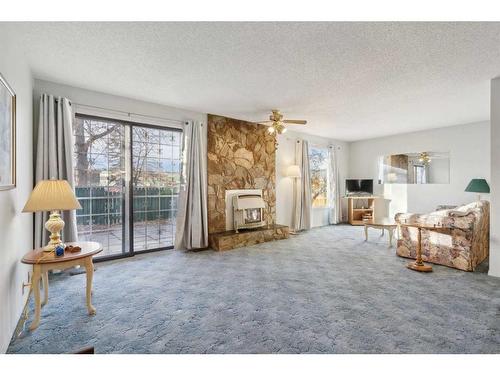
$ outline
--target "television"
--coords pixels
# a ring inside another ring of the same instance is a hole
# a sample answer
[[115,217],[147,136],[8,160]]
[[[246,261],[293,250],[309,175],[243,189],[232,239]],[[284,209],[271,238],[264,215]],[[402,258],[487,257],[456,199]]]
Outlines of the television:
[[346,179],[346,195],[373,195],[373,179]]

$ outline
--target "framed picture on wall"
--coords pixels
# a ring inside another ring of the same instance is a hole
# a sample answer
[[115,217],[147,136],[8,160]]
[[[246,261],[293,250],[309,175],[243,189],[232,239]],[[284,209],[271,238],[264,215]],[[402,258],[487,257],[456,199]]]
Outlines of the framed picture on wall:
[[0,190],[6,190],[15,188],[16,184],[16,98],[15,93],[0,73]]

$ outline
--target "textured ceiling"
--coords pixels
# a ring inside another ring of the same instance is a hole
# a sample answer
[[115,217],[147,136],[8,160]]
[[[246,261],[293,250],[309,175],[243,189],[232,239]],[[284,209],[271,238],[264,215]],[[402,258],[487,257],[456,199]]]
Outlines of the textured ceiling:
[[485,120],[489,119],[489,80],[500,74],[500,23],[59,23],[0,24],[0,31],[19,41],[19,48],[24,48],[35,77],[71,85],[202,112],[214,113],[247,120],[264,120],[271,108],[280,108],[288,118],[308,119],[309,123],[306,127],[293,126],[294,130],[345,140],[356,140],[423,129]]

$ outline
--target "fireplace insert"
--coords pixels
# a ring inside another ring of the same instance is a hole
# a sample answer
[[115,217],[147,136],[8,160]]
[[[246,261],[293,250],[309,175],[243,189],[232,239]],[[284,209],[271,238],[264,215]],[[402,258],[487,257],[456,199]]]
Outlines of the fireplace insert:
[[265,207],[265,203],[260,194],[235,194],[233,197],[233,219],[235,232],[238,233],[239,229],[254,228],[265,226],[265,222],[263,219],[263,210]]

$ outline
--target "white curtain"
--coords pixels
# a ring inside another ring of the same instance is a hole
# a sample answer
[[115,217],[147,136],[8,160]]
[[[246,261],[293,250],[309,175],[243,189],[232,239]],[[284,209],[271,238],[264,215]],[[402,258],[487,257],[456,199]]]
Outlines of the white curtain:
[[329,162],[328,165],[328,193],[329,215],[329,224],[337,224],[341,221],[342,213],[341,209],[340,190],[340,183],[338,162],[337,153],[335,146],[329,146],[328,151]]
[[186,122],[183,133],[183,161],[182,184],[179,196],[176,224],[175,249],[198,249],[208,247],[207,192],[207,180],[206,153],[203,146],[202,126],[200,123]]
[[311,183],[310,177],[309,154],[308,142],[304,140],[299,140],[296,144],[295,156],[296,164],[300,166],[301,173],[301,177],[295,180],[296,187],[294,198],[294,215],[292,224],[294,231],[307,230],[311,228],[311,214],[312,206]]
[[[35,168],[35,184],[41,180],[56,179],[62,179],[67,180],[71,187],[74,188],[73,151],[74,143],[73,128],[73,113],[71,103],[69,99],[46,94],[42,94],[40,98],[39,119],[37,131],[37,138]],[[62,215],[65,225],[62,235],[63,242],[77,241],[76,211],[64,211]],[[48,241],[49,232],[44,229],[44,224],[48,217],[48,212],[40,212],[35,214],[35,247],[45,246]]]

